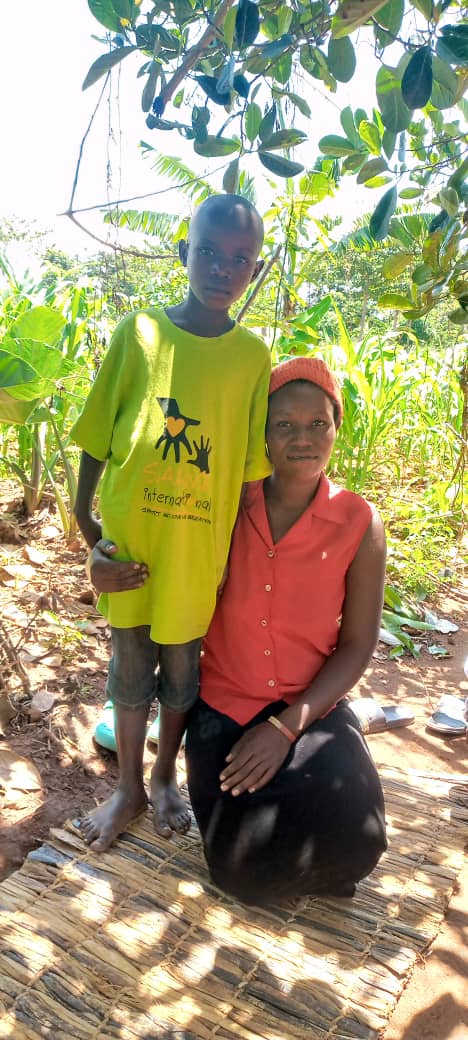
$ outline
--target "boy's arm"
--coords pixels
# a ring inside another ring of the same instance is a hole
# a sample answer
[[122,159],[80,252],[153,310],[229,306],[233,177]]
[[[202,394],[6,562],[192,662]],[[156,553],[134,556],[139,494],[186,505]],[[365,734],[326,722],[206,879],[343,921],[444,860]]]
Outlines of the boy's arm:
[[102,527],[91,512],[98,481],[107,462],[96,459],[83,451],[80,464],[77,493],[74,511],[79,527],[91,551],[89,559],[89,578],[99,593],[127,591],[141,587],[146,581],[149,575],[148,569],[145,564],[133,561],[117,561],[112,558],[119,548],[109,540],[102,539]]
[[96,459],[83,450],[81,458],[79,471],[77,493],[74,510],[78,525],[90,549],[93,549],[96,544],[102,537],[101,525],[92,514],[92,506],[99,479],[107,463]]

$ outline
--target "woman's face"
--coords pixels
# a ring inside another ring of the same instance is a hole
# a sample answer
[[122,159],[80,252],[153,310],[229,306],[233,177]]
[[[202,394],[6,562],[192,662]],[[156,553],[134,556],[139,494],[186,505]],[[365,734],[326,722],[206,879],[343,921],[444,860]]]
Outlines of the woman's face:
[[299,480],[310,479],[320,474],[327,464],[335,443],[336,433],[332,401],[319,387],[312,383],[295,381],[287,384],[275,392],[270,398],[266,437],[271,462],[277,474],[290,476],[295,475]]

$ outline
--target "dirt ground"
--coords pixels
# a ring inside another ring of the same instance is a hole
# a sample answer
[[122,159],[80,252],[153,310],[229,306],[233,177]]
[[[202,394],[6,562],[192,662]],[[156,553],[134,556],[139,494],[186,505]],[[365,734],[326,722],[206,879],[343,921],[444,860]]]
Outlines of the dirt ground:
[[[29,850],[44,841],[50,826],[78,816],[107,796],[113,787],[117,773],[115,755],[96,749],[91,736],[103,702],[109,643],[108,627],[95,611],[93,594],[84,574],[85,551],[78,540],[67,547],[47,506],[27,524],[19,521],[6,503],[0,513],[0,686],[7,681],[21,703],[19,714],[6,726],[3,740],[0,735],[0,805],[3,811],[0,832],[0,879],[19,867]],[[442,692],[468,696],[468,684],[463,673],[463,661],[468,654],[467,615],[468,589],[447,590],[431,608],[461,626],[454,636],[430,635],[429,642],[445,646],[451,656],[435,659],[424,646],[420,658],[389,659],[387,650],[381,643],[356,693],[374,696],[381,704],[404,703],[412,708],[416,721],[411,727],[368,737],[375,762],[441,774],[467,774],[467,745],[465,738],[442,739],[426,730],[425,725]],[[466,982],[468,973],[468,871],[466,866],[437,939],[418,965],[388,1025],[384,1040],[466,1040],[468,1025]],[[154,754],[146,750],[146,770],[150,769]]]

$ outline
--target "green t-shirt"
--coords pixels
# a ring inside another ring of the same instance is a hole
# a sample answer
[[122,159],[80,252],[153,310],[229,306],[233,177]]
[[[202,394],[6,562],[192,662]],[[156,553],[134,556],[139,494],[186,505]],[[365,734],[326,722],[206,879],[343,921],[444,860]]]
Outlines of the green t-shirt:
[[216,591],[225,566],[243,482],[261,479],[271,471],[265,453],[265,429],[270,363],[269,351],[261,339],[239,325],[220,337],[202,338],[175,327],[163,310],[149,309],[130,314],[119,323],[82,413],[73,427],[72,438],[92,457],[107,462],[101,485],[100,502],[104,537],[112,539],[118,547],[117,558],[146,562],[151,576],[142,589],[99,596],[98,607],[114,627],[125,628],[150,624],[152,640],[165,644],[181,643],[205,635],[215,607]]

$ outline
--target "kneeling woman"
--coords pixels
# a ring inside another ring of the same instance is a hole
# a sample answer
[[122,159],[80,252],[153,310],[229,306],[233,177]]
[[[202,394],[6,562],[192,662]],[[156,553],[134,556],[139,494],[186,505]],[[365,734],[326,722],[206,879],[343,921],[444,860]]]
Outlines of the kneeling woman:
[[376,769],[345,696],[364,672],[377,642],[383,594],[386,540],[378,513],[360,496],[332,484],[324,474],[342,417],[341,393],[331,370],[319,359],[295,358],[276,367],[271,378],[267,441],[273,472],[266,480],[249,485],[233,537],[228,578],[206,639],[202,661],[200,699],[190,717],[186,746],[190,797],[202,837],[212,880],[225,891],[247,903],[263,903],[280,898],[325,892],[351,897],[357,882],[372,871],[386,847],[383,794]]

